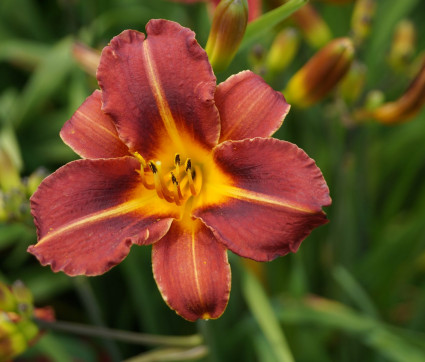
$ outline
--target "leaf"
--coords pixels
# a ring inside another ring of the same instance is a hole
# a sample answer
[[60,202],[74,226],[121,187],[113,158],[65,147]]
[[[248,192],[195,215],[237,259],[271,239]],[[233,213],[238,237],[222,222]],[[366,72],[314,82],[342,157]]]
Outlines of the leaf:
[[266,13],[254,21],[248,24],[244,37],[240,46],[240,50],[246,47],[261,37],[276,25],[287,18],[296,11],[300,8],[307,3],[307,0],[291,0],[277,8]]
[[295,361],[290,350],[283,332],[279,324],[275,314],[271,306],[268,298],[258,280],[250,272],[246,270],[244,274],[242,289],[244,295],[251,312],[259,325],[269,345],[278,361],[287,362]]
[[310,297],[303,300],[297,300],[287,301],[280,306],[278,313],[280,320],[286,323],[303,324],[314,324],[323,327],[341,330],[345,332],[353,335],[365,344],[376,350],[391,361],[399,361],[420,362],[425,360],[425,350],[409,342],[401,333],[397,333],[392,329],[368,316],[361,314],[338,302],[320,297]]
[[15,127],[23,126],[31,114],[35,112],[42,105],[62,86],[64,81],[74,64],[71,54],[72,39],[66,38],[61,41],[57,44],[48,52],[31,77],[24,90],[20,100],[12,115],[12,122]]

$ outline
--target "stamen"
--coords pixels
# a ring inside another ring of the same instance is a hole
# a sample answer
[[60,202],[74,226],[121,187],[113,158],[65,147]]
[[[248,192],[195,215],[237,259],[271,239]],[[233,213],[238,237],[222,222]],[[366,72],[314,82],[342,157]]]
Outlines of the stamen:
[[179,183],[173,173],[171,171],[171,178],[173,186],[173,192],[174,200],[177,205],[181,205],[181,200],[182,202],[183,198],[180,187]]
[[180,156],[177,152],[175,155],[174,166],[175,164],[175,171],[178,177],[179,177],[180,173],[180,169],[181,161]]
[[153,174],[154,178],[154,182],[156,191],[158,195],[161,199],[164,199],[169,202],[173,202],[174,201],[170,192],[166,186],[162,176],[161,167],[161,163],[159,162],[154,163],[153,161],[149,161],[149,166]]
[[149,184],[147,181],[145,173],[145,170],[147,166],[145,159],[144,159],[137,151],[133,153],[134,157],[140,162],[141,166],[140,170],[141,171],[137,170],[136,171],[140,176],[143,184],[146,188],[151,190],[155,188],[154,184]]
[[[188,168],[186,165],[186,172],[189,185],[190,190],[193,196],[197,195],[197,193],[194,182],[194,174],[191,168]],[[189,161],[190,163],[190,160]]]
[[191,169],[192,165],[191,163],[191,159],[189,157],[186,161],[186,165],[185,170],[186,172]]

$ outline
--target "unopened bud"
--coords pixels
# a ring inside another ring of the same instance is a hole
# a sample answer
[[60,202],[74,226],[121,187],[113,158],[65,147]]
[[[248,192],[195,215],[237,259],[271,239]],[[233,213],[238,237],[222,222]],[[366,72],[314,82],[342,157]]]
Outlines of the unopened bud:
[[303,35],[306,40],[311,46],[315,48],[319,48],[325,45],[332,39],[332,35],[330,29],[327,24],[316,10],[309,3],[303,6],[292,15],[292,17],[300,29]]
[[319,51],[292,77],[283,93],[289,103],[301,107],[307,107],[321,100],[334,88],[347,72],[351,65],[354,55],[354,48],[350,38],[337,38],[329,43]]
[[385,101],[385,97],[384,93],[380,90],[370,90],[366,96],[365,105],[365,109],[369,111],[372,111],[383,105]]
[[353,1],[354,0],[317,0],[319,1],[327,3],[335,4],[337,5],[349,3]]
[[45,168],[41,167],[37,169],[27,178],[26,183],[26,189],[27,195],[31,196],[37,189],[43,180],[43,179],[47,177],[49,173],[48,172]]
[[418,114],[425,102],[425,60],[419,72],[406,91],[400,98],[395,101],[385,103],[367,114],[362,115],[368,118],[372,118],[380,122],[387,124],[393,124],[403,122],[412,118]]
[[[254,20],[260,16],[262,12],[262,0],[247,0],[248,8],[248,22],[249,22]],[[213,1],[216,6],[220,3],[221,0],[215,0]]]
[[18,313],[23,316],[28,317],[32,316],[33,312],[33,297],[30,291],[22,282],[18,280],[18,281],[14,282],[12,286],[12,291],[17,303]]
[[77,42],[73,44],[72,50],[72,54],[74,58],[81,67],[89,74],[96,77],[96,73],[100,60],[100,52],[94,49],[93,49],[82,43]]
[[30,320],[10,318],[8,314],[0,312],[0,361],[8,361],[19,355],[27,349],[30,341],[36,337],[39,331],[36,325]]
[[271,46],[269,53],[267,54],[266,63],[267,70],[273,73],[278,73],[283,71],[290,64],[297,52],[299,47],[300,42],[300,38],[297,30],[293,28],[287,28],[280,31],[275,38]]
[[205,48],[212,66],[215,71],[219,72],[227,68],[237,51],[246,29],[248,17],[248,6],[246,0],[222,0],[215,11],[208,40]]
[[15,311],[16,307],[16,300],[8,286],[3,283],[0,282],[0,311],[6,312],[10,312]]
[[376,0],[356,0],[353,12],[351,22],[351,27],[352,37],[355,45],[357,46],[361,44],[365,38],[369,35],[373,18],[375,13],[376,7]]
[[5,129],[0,132],[0,189],[6,192],[14,188],[19,188],[21,182],[19,172],[19,168],[21,167],[22,163],[20,156],[19,148],[16,141],[15,137],[12,131]]
[[416,31],[414,26],[412,22],[408,20],[401,20],[397,25],[394,34],[390,52],[389,57],[389,63],[395,70],[400,71],[404,70],[409,64],[413,56],[415,51],[416,35]]
[[359,97],[364,87],[366,76],[366,69],[365,65],[357,61],[353,61],[351,66],[347,73],[341,81],[338,88],[341,96],[348,103],[352,103],[356,101]]

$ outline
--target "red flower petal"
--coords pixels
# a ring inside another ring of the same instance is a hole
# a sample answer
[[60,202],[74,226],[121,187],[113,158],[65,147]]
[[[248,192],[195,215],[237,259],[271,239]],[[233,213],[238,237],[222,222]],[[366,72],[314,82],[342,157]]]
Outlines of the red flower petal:
[[250,71],[244,71],[240,73],[232,76],[218,86],[215,97],[216,105],[219,110],[221,121],[221,131],[220,142],[231,139],[234,140],[257,137],[267,137],[272,135],[281,125],[290,107],[281,93],[274,90],[262,80],[262,78]]
[[275,139],[265,139],[258,138],[244,141],[225,142],[214,149],[214,159],[223,170],[233,177],[233,185],[208,185],[209,190],[229,198],[224,203],[201,206],[193,211],[193,215],[203,220],[213,231],[216,237],[235,253],[259,261],[267,261],[297,250],[302,240],[316,227],[327,222],[326,216],[321,210],[321,206],[328,206],[331,202],[328,188],[319,169],[306,153],[293,144]]
[[129,155],[127,146],[123,143],[119,137],[112,119],[101,110],[101,92],[96,90],[85,101],[74,114],[71,119],[66,122],[60,133],[62,139],[68,145],[79,155],[84,158],[111,158]]
[[165,201],[159,200],[154,191],[147,190],[141,185],[138,174],[134,171],[141,166],[133,157],[92,160],[79,160],[67,164],[45,179],[31,199],[32,213],[35,219],[39,241],[36,245],[30,246],[29,251],[37,257],[43,265],[50,264],[54,272],[61,270],[70,275],[84,274],[89,275],[102,274],[123,260],[127,255],[132,244],[147,244],[155,242],[167,232],[173,217],[179,217],[178,210]]
[[230,291],[230,267],[228,263],[226,250],[222,244],[218,242],[209,229],[198,220],[194,221],[190,220],[184,223],[180,222],[174,222],[165,237],[153,245],[152,254],[154,276],[160,291],[164,299],[170,307],[187,320],[194,321],[200,318],[207,319],[216,319],[225,311]]
[[97,74],[99,84],[102,89],[103,110],[115,119],[120,136],[132,150],[136,150],[147,159],[156,158],[161,147],[173,144],[179,153],[184,153],[188,144],[195,142],[211,147],[217,143],[220,128],[218,112],[214,103],[215,79],[206,54],[196,41],[193,32],[176,23],[160,19],[151,21],[146,25],[147,37],[137,31],[127,30],[111,40],[110,45],[104,48]]

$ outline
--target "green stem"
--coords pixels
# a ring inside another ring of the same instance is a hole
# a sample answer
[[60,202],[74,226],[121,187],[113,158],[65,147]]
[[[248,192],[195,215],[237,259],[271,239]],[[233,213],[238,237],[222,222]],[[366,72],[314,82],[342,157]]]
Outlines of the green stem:
[[35,323],[42,329],[47,329],[56,331],[72,333],[86,336],[103,338],[136,344],[155,346],[180,347],[192,347],[199,346],[203,341],[202,337],[198,334],[183,336],[178,336],[152,335],[105,328],[103,327],[93,326],[70,322],[58,321],[54,321],[52,322],[39,319],[34,319]]
[[208,348],[203,345],[200,346],[195,347],[188,349],[178,349],[174,348],[170,349],[161,349],[147,352],[129,359],[125,360],[125,362],[142,362],[165,361],[177,361],[198,360],[208,355]]

